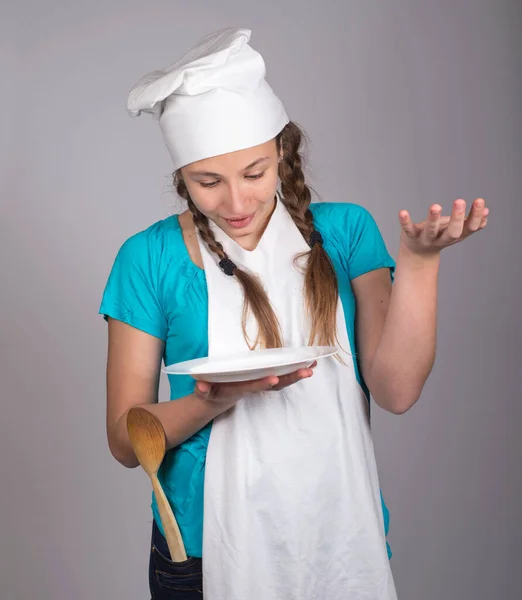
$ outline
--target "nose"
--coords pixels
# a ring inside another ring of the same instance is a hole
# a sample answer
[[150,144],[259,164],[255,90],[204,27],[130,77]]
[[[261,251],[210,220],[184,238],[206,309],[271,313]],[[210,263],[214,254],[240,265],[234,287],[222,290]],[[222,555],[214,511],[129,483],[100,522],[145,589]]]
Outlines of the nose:
[[228,209],[232,215],[237,216],[243,216],[247,207],[249,202],[247,197],[245,196],[245,192],[239,184],[235,183],[230,183],[228,187],[228,196],[227,201]]

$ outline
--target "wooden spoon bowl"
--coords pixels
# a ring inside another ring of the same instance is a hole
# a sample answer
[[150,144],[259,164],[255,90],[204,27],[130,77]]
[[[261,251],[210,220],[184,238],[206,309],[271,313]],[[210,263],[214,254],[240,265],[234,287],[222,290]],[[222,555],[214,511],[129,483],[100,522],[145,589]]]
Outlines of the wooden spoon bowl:
[[172,561],[177,562],[187,561],[187,557],[179,528],[176,521],[172,510],[157,476],[158,471],[164,458],[166,450],[166,436],[160,421],[149,411],[141,407],[132,407],[128,413],[127,418],[127,429],[130,441],[136,456],[141,466],[151,480],[161,520]]

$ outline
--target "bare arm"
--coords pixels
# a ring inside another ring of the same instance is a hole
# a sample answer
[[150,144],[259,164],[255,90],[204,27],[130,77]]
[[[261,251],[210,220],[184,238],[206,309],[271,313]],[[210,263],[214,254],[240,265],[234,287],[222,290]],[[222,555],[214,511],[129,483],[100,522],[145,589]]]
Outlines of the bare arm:
[[283,377],[268,377],[255,381],[217,385],[198,382],[194,393],[173,401],[158,403],[159,378],[164,345],[161,340],[117,320],[109,319],[109,340],[107,374],[107,433],[110,450],[114,457],[125,466],[132,468],[139,464],[135,456],[127,434],[126,416],[133,406],[142,406],[157,416],[164,428],[167,440],[167,450],[180,444],[206,425],[217,416],[229,409],[244,395],[270,389],[280,389],[313,375],[312,369],[303,369]]
[[396,414],[401,414],[409,410],[418,399],[435,361],[436,330],[437,287],[440,256],[419,257],[400,247],[394,284],[392,288],[388,269],[378,269],[352,280],[352,284],[357,304],[357,314],[356,327],[362,374],[375,401],[384,409]]
[[163,341],[117,320],[109,319],[109,338],[107,372],[107,435],[111,452],[118,461],[129,468],[136,467],[138,463],[127,435],[126,417],[129,410],[134,406],[142,405],[158,417],[165,430],[168,449],[178,445],[203,427],[215,417],[231,406],[208,402],[203,395],[196,393],[184,397],[172,402],[158,402],[158,392],[161,363],[164,345]]
[[407,210],[401,210],[399,216],[402,230],[395,281],[393,290],[383,271],[364,275],[352,281],[357,301],[358,316],[357,323],[365,379],[376,402],[386,409],[398,414],[407,411],[418,399],[434,364],[436,351],[437,307],[438,279],[441,250],[464,240],[486,227],[489,211],[483,199],[477,198],[466,217],[466,202],[460,198],[453,202],[451,216],[442,216],[442,206],[437,204],[431,205],[427,218],[419,224],[413,223]]

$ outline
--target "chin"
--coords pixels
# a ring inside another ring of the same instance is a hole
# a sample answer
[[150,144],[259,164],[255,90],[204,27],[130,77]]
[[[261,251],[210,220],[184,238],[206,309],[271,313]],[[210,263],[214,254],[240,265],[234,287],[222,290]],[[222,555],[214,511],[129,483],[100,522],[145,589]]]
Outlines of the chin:
[[227,234],[231,237],[236,238],[244,237],[252,235],[256,231],[256,226],[252,223],[246,227],[238,229],[233,227],[227,226],[226,230]]

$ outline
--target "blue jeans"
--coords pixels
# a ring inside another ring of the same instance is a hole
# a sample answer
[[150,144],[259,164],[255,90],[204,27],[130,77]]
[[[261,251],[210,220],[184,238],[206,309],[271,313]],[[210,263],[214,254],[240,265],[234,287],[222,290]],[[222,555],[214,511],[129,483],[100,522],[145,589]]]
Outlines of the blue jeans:
[[184,562],[172,562],[166,540],[154,522],[153,524],[149,568],[149,584],[152,600],[203,600],[202,559],[190,557]]

